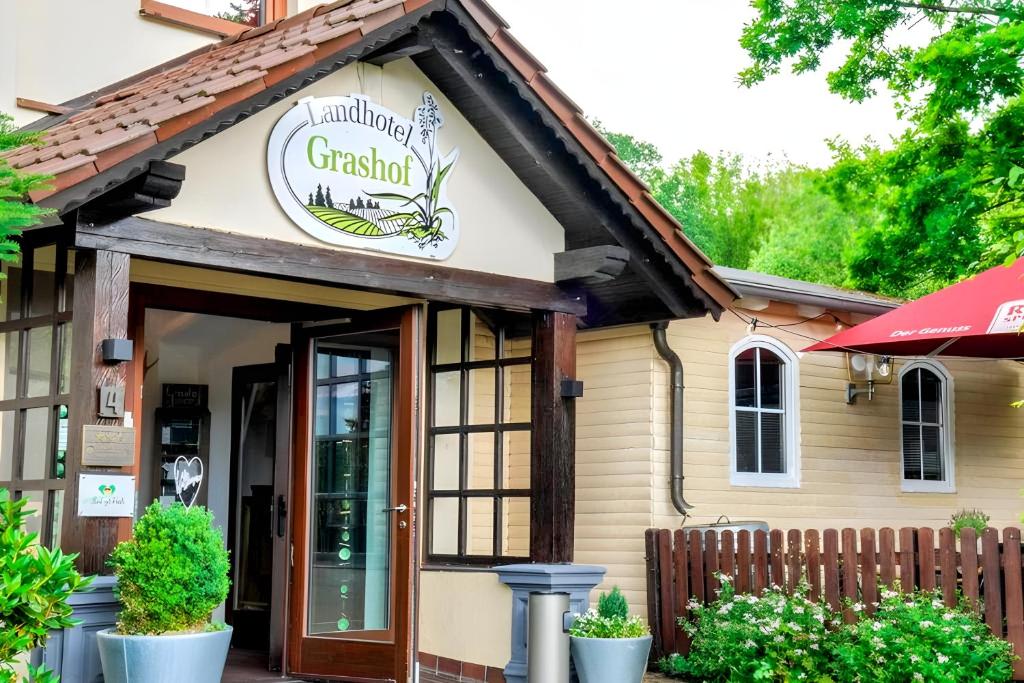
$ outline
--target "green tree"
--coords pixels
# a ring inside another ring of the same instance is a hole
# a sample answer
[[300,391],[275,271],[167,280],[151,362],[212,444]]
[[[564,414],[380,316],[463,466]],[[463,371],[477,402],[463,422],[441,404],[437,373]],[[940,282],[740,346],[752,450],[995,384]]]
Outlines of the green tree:
[[[45,187],[50,177],[44,175],[20,173],[0,157],[0,261],[16,261],[20,250],[19,245],[15,239],[21,234],[21,230],[37,223],[45,216],[53,212],[24,201],[30,191]],[[14,127],[12,117],[0,111],[0,153],[15,148],[38,141],[38,134],[18,132]]]
[[[837,163],[829,173],[835,194],[859,202],[870,197],[880,219],[857,230],[847,258],[851,285],[892,294],[916,294],[956,281],[981,265],[1016,256],[1024,239],[1024,181],[1024,106],[1020,94],[1024,79],[1024,0],[943,0],[938,2],[903,0],[753,0],[758,15],[743,31],[741,42],[752,62],[740,75],[741,82],[752,87],[788,65],[795,74],[818,70],[824,50],[842,49],[846,59],[825,78],[831,91],[856,103],[877,95],[880,88],[888,89],[898,114],[907,122],[907,129],[888,150],[872,144],[857,148],[837,144]],[[908,32],[921,21],[930,27],[931,37],[922,47],[909,44]]]

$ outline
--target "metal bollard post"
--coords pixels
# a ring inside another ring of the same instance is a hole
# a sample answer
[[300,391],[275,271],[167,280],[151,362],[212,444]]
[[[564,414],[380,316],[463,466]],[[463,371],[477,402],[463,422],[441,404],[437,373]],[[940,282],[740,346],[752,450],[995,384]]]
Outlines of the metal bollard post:
[[569,683],[569,636],[564,630],[564,614],[569,611],[569,593],[531,593],[529,597],[528,638],[527,646],[528,678],[529,683]]

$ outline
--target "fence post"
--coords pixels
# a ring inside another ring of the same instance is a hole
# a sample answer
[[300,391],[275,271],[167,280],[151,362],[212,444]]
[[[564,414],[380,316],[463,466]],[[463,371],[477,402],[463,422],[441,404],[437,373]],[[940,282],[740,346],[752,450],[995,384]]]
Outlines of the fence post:
[[1024,595],[1022,595],[1021,531],[1015,527],[1007,527],[1003,533],[1003,561],[1007,632],[1006,637],[1018,658],[1014,662],[1014,675],[1016,679],[1024,678],[1024,664],[1019,658],[1024,652]]
[[980,611],[979,598],[979,567],[976,531],[969,527],[961,530],[960,539],[960,559],[962,582],[962,590],[976,613]]
[[[842,593],[843,597],[855,603],[858,602],[857,577],[857,544],[856,531],[851,528],[844,528],[841,533],[842,545]],[[855,619],[852,609],[844,609],[844,619],[851,624]]]
[[754,535],[754,594],[760,596],[764,590],[768,585],[768,533],[763,530],[755,530]]
[[675,625],[673,621],[673,606],[675,602],[673,598],[672,545],[671,532],[666,529],[659,531],[657,540],[658,546],[660,589],[659,603],[661,607],[660,629],[661,633],[661,644],[664,652],[669,653],[675,651]]
[[784,565],[784,536],[782,530],[773,528],[770,532],[770,569],[769,582],[771,586],[777,587],[780,591],[785,588]]
[[916,534],[913,528],[905,527],[900,529],[899,533],[900,571],[900,584],[902,592],[910,592],[914,591],[917,585],[915,578],[915,550]]
[[861,585],[863,600],[865,607],[869,614],[874,614],[878,600],[878,587],[877,564],[875,552],[875,530],[871,528],[862,528],[860,532],[861,554]]
[[934,529],[923,527],[918,530],[917,537],[917,553],[920,570],[919,575],[919,585],[922,590],[927,591],[934,590],[936,586],[935,577],[935,560]]
[[941,573],[941,582],[944,604],[952,609],[957,603],[957,594],[956,540],[952,529],[947,526],[939,530],[939,553]]
[[813,528],[805,532],[805,551],[808,580],[810,591],[810,600],[817,603],[821,600],[821,585],[822,581],[821,574],[821,561],[819,547],[819,532]]
[[656,659],[665,654],[662,645],[660,629],[660,615],[663,608],[659,601],[660,591],[659,562],[657,544],[658,529],[649,528],[645,533],[645,547],[647,575],[647,588],[648,624],[653,637],[652,650],[652,658]]
[[696,530],[691,530],[688,534],[688,553],[690,568],[690,589],[692,594],[697,601],[701,603],[705,603],[705,586],[703,570],[703,553],[702,540],[700,532]]
[[832,610],[837,611],[841,608],[839,570],[839,538],[837,529],[826,529],[823,536],[824,552],[824,566],[825,598]]
[[718,533],[713,530],[707,530],[704,535],[704,558],[705,566],[704,577],[706,585],[706,596],[708,603],[712,602],[716,599],[719,586],[719,582],[716,575],[719,569],[718,563],[720,548],[718,540]]
[[746,593],[751,591],[752,571],[751,559],[752,545],[752,538],[749,530],[743,529],[737,534],[737,568],[736,589],[738,593]]
[[1003,637],[1001,578],[998,533],[996,529],[989,527],[984,530],[982,537],[982,562],[985,582],[984,591],[985,619],[993,634],[999,637]]
[[883,528],[879,530],[879,553],[880,575],[881,581],[891,589],[895,587],[896,576],[895,533],[892,528]]
[[690,618],[688,605],[690,594],[688,576],[688,558],[686,538],[686,532],[678,528],[674,533],[674,551],[673,562],[675,581],[675,625],[676,649],[683,654],[688,654],[689,650],[690,640],[688,635],[681,625],[681,620]]
[[787,534],[788,547],[787,550],[787,571],[788,575],[786,585],[788,595],[793,594],[800,580],[802,573],[801,542],[801,532],[797,529],[790,529]]

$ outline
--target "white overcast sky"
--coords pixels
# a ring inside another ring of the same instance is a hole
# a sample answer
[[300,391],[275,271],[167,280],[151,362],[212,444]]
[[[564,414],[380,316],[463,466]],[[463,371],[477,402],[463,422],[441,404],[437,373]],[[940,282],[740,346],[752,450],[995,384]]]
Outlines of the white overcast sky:
[[823,71],[796,77],[787,72],[749,90],[736,84],[736,73],[746,65],[746,56],[737,43],[742,27],[754,15],[746,0],[488,0],[511,26],[511,32],[545,65],[554,81],[592,118],[600,119],[609,129],[629,133],[656,144],[669,162],[699,150],[738,152],[753,161],[785,156],[793,162],[825,167],[831,159],[825,140],[839,135],[854,143],[869,136],[882,143],[903,129],[885,92],[864,104],[852,104],[828,92]]

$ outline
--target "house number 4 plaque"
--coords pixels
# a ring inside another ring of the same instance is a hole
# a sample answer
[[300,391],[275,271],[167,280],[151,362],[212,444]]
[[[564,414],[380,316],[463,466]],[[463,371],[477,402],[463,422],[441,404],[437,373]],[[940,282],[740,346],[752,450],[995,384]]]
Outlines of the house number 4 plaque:
[[98,416],[105,418],[119,418],[124,417],[125,393],[125,389],[123,385],[104,385],[99,388],[99,401]]

